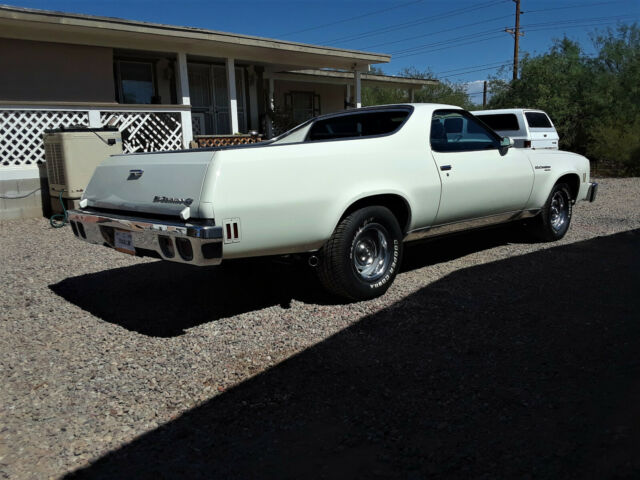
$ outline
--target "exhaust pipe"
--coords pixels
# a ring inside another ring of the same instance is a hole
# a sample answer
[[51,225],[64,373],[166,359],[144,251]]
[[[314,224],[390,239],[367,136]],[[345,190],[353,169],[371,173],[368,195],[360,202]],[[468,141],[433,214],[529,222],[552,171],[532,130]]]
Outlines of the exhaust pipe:
[[311,255],[310,257],[309,255],[308,262],[309,266],[313,267],[317,267],[319,264],[319,259],[317,256],[313,255]]

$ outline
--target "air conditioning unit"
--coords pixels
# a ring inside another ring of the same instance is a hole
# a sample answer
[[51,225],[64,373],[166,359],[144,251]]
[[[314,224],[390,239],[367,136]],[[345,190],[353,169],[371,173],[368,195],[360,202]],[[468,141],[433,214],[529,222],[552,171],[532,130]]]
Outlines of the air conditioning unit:
[[46,130],[43,139],[50,195],[57,197],[62,192],[63,198],[74,199],[80,198],[98,164],[111,155],[123,153],[121,134],[115,127],[91,128],[79,127]]

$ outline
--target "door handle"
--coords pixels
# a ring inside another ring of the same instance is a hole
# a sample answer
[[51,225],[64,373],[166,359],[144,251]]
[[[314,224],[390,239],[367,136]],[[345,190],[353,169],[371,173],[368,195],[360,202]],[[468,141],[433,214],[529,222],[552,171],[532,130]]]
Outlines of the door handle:
[[442,165],[441,167],[440,165],[440,170],[445,171],[451,170],[451,165]]

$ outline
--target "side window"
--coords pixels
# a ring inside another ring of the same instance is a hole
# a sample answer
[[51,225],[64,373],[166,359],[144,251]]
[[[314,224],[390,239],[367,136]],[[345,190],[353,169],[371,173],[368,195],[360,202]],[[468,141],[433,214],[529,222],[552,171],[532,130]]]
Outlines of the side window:
[[366,137],[389,134],[394,132],[400,128],[409,114],[409,111],[386,110],[373,112],[353,113],[317,120],[311,128],[308,137],[309,141]]
[[516,131],[520,130],[520,126],[516,115],[512,113],[506,114],[492,114],[476,115],[476,117],[483,121],[487,125],[493,129],[497,131]]
[[460,110],[436,110],[433,115],[431,124],[430,135],[430,141],[433,150],[441,152],[451,152],[496,149],[500,148],[500,138],[475,119],[472,115]]

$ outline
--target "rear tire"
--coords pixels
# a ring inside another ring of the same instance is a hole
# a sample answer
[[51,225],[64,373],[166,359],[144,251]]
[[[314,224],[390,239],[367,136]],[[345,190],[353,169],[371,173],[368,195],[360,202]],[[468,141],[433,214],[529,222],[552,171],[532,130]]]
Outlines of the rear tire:
[[570,225],[572,214],[572,202],[569,188],[567,184],[563,183],[558,183],[553,187],[545,204],[540,214],[534,220],[531,226],[531,230],[535,237],[542,241],[546,242],[557,241],[564,237]]
[[371,206],[355,211],[343,219],[322,249],[320,263],[317,269],[319,278],[323,286],[330,292],[340,297],[352,300],[364,300],[374,298],[384,294],[394,280],[400,264],[403,250],[403,236],[397,220],[390,210],[381,206]]

